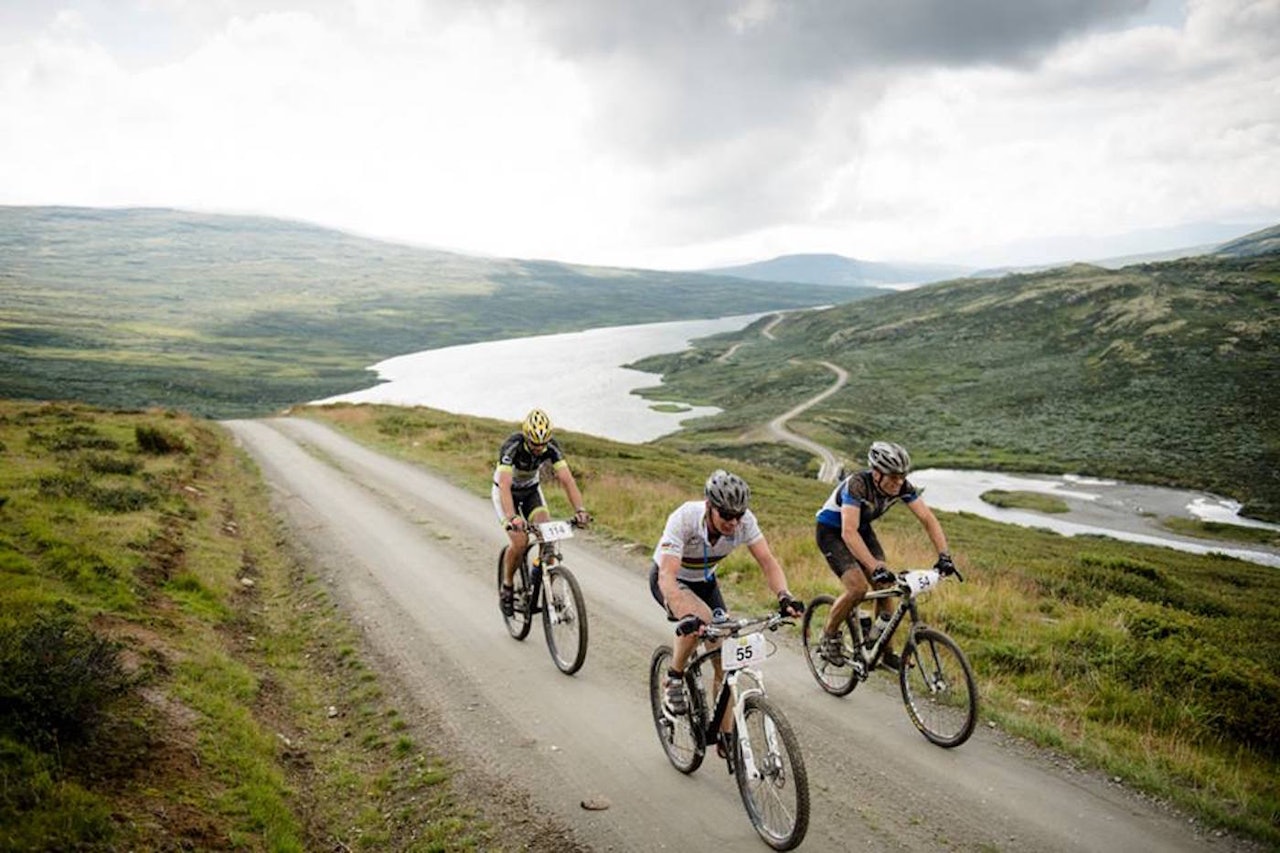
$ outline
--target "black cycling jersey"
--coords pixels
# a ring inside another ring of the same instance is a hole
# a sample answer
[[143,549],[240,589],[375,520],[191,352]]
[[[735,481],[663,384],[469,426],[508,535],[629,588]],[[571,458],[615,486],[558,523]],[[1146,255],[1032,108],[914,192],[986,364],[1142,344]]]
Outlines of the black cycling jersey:
[[494,475],[494,485],[497,485],[499,473],[505,469],[512,472],[512,489],[532,489],[539,485],[539,471],[542,464],[549,462],[556,468],[567,464],[566,458],[553,437],[543,450],[535,455],[527,445],[521,432],[514,432],[502,445],[499,452],[499,459]]

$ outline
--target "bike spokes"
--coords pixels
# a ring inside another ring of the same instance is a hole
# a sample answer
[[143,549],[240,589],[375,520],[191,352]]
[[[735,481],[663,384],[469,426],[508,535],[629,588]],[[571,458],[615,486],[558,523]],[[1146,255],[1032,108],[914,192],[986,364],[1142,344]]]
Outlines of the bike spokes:
[[944,747],[955,747],[965,742],[973,732],[977,717],[977,688],[971,667],[957,645],[946,635],[933,629],[923,628],[915,633],[903,653],[900,686],[908,714],[919,731],[930,741]]
[[[503,614],[504,621],[512,637],[522,641],[529,633],[531,626],[532,603],[528,568],[522,561],[516,568],[513,578],[513,613],[510,617]],[[503,564],[507,549],[503,548],[498,557],[497,578],[500,597],[503,578]]]
[[701,764],[705,754],[705,738],[702,728],[696,720],[696,707],[691,701],[689,713],[674,715],[665,710],[665,678],[672,661],[672,650],[668,645],[655,650],[650,667],[650,690],[651,708],[658,737],[669,760],[676,769],[686,774],[694,772]]
[[824,628],[835,600],[830,595],[822,595],[815,598],[807,607],[802,622],[802,637],[807,663],[812,674],[825,691],[837,696],[847,695],[856,687],[859,680],[855,667],[861,666],[861,652],[854,643],[852,622],[849,618],[843,622],[837,635],[838,642],[832,642],[826,638]]
[[559,566],[546,573],[543,580],[543,620],[547,643],[553,659],[559,669],[567,674],[574,674],[585,661],[588,635],[586,606],[576,579],[565,567]]
[[764,841],[776,850],[788,850],[800,844],[806,834],[809,814],[809,797],[807,776],[797,740],[787,720],[764,696],[750,696],[744,702],[742,731],[738,732],[735,774],[743,801],[753,824]]

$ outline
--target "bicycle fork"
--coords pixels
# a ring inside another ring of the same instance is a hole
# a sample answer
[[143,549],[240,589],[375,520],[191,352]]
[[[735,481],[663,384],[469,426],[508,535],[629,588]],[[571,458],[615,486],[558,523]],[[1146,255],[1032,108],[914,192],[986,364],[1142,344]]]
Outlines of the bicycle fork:
[[[745,713],[745,700],[752,695],[764,695],[763,687],[744,690],[735,698],[733,712],[744,775],[753,782],[764,777],[755,761],[755,753],[746,724]],[[765,738],[766,759],[778,754],[777,732],[771,718],[766,713],[763,717]],[[726,692],[726,701],[729,692],[738,694],[736,680],[731,690]],[[756,673],[757,682],[762,677]]]

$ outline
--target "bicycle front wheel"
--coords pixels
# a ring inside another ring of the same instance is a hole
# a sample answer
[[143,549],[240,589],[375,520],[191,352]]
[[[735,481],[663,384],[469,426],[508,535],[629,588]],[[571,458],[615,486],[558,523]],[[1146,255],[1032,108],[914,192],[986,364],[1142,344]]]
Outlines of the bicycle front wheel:
[[569,675],[576,673],[584,663],[587,651],[588,629],[586,605],[580,587],[574,575],[564,566],[555,566],[545,573],[543,581],[543,623],[547,644],[553,660],[562,672]]
[[744,730],[737,733],[735,775],[743,802],[753,826],[764,841],[775,850],[790,850],[799,845],[805,837],[809,819],[809,792],[806,771],[797,739],[788,721],[766,697],[755,695],[746,698],[744,705]]
[[913,632],[903,652],[899,678],[901,690],[907,712],[916,728],[931,742],[942,747],[951,748],[963,744],[973,733],[977,721],[978,697],[976,681],[969,662],[956,643],[944,633],[933,628],[919,628]]
[[[671,714],[665,707],[665,679],[673,659],[673,652],[671,646],[663,646],[654,651],[650,666],[649,687],[652,713],[656,731],[665,753],[674,767],[682,773],[689,774],[697,770],[705,757],[706,739],[697,710],[699,706],[691,701],[689,712],[682,714]],[[693,684],[686,671],[686,683],[692,695]]]
[[[517,640],[524,640],[530,632],[532,622],[531,618],[532,596],[530,587],[529,572],[526,562],[522,560],[517,566],[513,576],[514,610],[512,617],[504,613],[503,618],[510,635]],[[503,566],[508,546],[502,549],[498,557],[497,570],[497,582],[500,596],[503,582]]]
[[854,690],[859,680],[854,669],[854,662],[861,654],[854,641],[855,633],[852,619],[856,611],[844,620],[839,632],[840,652],[835,656],[823,646],[824,629],[835,600],[831,595],[819,595],[807,605],[802,621],[802,638],[806,662],[815,679],[826,692],[836,696],[845,696]]

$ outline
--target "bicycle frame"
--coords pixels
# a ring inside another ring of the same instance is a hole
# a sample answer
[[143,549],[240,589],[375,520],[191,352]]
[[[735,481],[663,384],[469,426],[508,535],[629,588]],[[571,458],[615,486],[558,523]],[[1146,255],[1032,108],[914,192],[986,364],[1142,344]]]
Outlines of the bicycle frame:
[[[553,570],[561,564],[562,558],[558,540],[549,541],[543,538],[541,527],[536,524],[526,526],[525,532],[530,541],[524,550],[522,557],[530,571],[530,616],[540,613],[545,609],[545,592],[543,582],[543,572]],[[552,610],[551,619],[554,625],[559,622],[559,616]],[[536,550],[533,559],[530,563],[530,554]]]
[[[735,731],[745,731],[745,704],[748,697],[755,695],[766,696],[763,673],[759,667],[749,665],[723,672],[713,711],[704,722],[704,739],[707,744],[720,740],[722,722],[731,702]],[[715,624],[707,627],[707,634],[703,639],[704,651],[695,656],[688,668],[695,671],[695,681],[703,695],[707,695],[702,681],[704,664],[711,662],[714,670],[715,659],[721,655],[723,640],[762,632],[783,623],[780,617],[772,617],[766,620],[749,620],[729,623],[722,628]],[[762,775],[756,766],[749,739],[742,741],[742,753],[744,768],[750,779],[758,780]],[[765,729],[770,751],[777,751],[776,732],[769,724]],[[754,686],[739,687],[739,677],[748,675]],[[759,626],[748,632],[742,629],[754,623]],[[732,749],[727,752],[732,763]]]
[[862,662],[868,669],[873,668],[904,619],[910,618],[912,629],[922,624],[920,619],[916,600],[905,592],[901,586],[896,585],[893,587],[869,592],[862,601],[871,602],[897,597],[901,599],[891,614],[889,623],[868,649],[864,645],[866,638],[862,633],[860,619],[853,619],[856,628],[855,638],[858,648],[863,651]]

